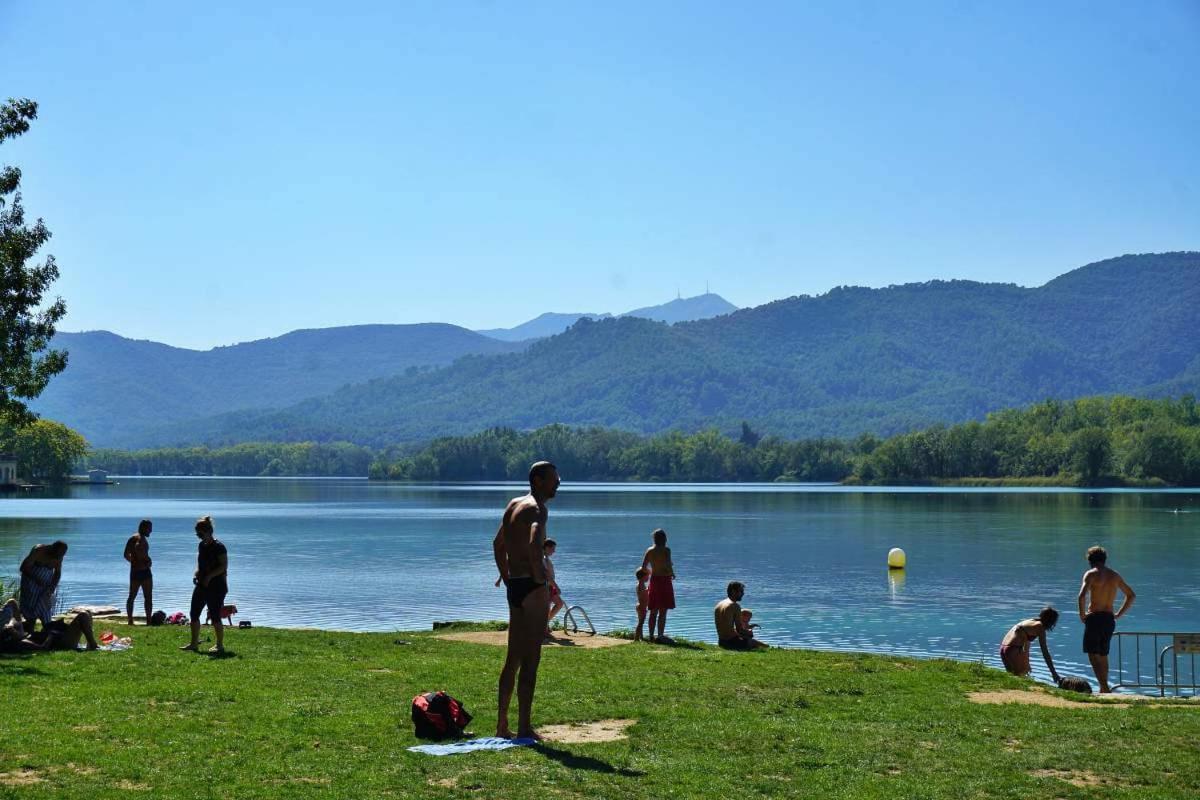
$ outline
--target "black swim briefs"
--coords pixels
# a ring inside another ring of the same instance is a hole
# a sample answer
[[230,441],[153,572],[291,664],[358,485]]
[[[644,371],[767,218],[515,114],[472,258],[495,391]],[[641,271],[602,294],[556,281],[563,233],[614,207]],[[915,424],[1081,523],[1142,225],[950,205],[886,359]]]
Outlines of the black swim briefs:
[[528,595],[546,584],[537,582],[531,577],[518,577],[516,578],[509,578],[506,584],[506,592],[508,604],[514,608],[520,608]]
[[1085,618],[1085,628],[1083,640],[1083,653],[1108,656],[1110,650],[1110,643],[1115,631],[1115,615],[1111,612],[1091,612]]
[[131,570],[130,579],[133,582],[142,582],[152,578],[152,570],[148,568],[143,569],[137,569]]

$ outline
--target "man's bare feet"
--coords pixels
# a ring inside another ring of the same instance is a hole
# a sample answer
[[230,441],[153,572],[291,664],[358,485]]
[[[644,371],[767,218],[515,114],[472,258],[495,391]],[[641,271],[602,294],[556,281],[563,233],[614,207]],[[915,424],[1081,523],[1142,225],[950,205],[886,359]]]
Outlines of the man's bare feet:
[[516,738],[515,734],[510,729],[507,724],[502,725],[498,725],[496,733],[496,738],[511,739]]
[[525,731],[519,732],[517,738],[527,739],[531,739],[538,742],[543,741],[543,737],[534,730],[532,728]]
[[198,644],[194,643],[190,643],[179,647],[180,651],[198,651]]

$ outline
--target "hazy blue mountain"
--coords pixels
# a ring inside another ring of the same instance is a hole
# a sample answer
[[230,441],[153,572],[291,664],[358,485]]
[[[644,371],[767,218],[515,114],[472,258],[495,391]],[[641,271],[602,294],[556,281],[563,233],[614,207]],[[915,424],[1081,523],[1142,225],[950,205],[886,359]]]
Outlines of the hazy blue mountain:
[[[649,319],[673,324],[679,322],[706,319],[737,310],[735,306],[716,294],[706,294],[688,298],[679,298],[663,304],[636,309],[619,315]],[[480,330],[476,332],[501,340],[513,342],[558,335],[583,318],[594,320],[610,318],[612,313],[560,313],[548,312],[513,328]]]
[[443,369],[375,380],[279,410],[224,415],[183,426],[146,430],[133,444],[161,444],[263,440],[347,440],[375,446],[471,432],[498,425],[532,428],[554,422],[618,427],[642,433],[713,426],[733,431],[744,418],[763,433],[788,436],[851,435],[867,430],[888,434],[930,424],[979,418],[989,411],[1040,400],[1110,393],[1156,394],[1200,391],[1200,252],[1124,256],[1081,268],[1037,288],[963,281],[935,281],[876,289],[841,287],[818,297],[794,297],[707,320],[669,325],[631,317],[578,322],[563,334],[536,342],[520,355],[468,356]]
[[503,341],[514,342],[548,337],[561,333],[582,318],[598,319],[611,317],[609,313],[564,313],[546,312],[533,319],[512,328],[506,328],[478,330],[477,333]]
[[392,375],[420,367],[444,365],[465,354],[511,352],[522,348],[450,324],[422,324],[414,325],[368,325],[296,331],[278,337],[200,351],[129,339],[107,332],[59,333],[53,344],[69,351],[69,369],[55,378],[32,407],[40,414],[75,427],[95,445],[120,445],[138,431],[243,408],[278,408],[333,391],[344,385]]
[[707,319],[736,311],[737,307],[715,293],[707,293],[693,297],[676,299],[664,304],[635,309],[620,316],[636,317],[672,324],[681,322]]

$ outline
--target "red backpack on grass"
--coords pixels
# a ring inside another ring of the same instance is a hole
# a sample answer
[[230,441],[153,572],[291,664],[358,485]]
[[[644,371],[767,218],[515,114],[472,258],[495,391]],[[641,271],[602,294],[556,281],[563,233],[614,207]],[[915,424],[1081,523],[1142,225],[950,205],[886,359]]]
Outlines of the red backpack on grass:
[[449,738],[463,738],[466,728],[473,718],[465,709],[460,702],[443,691],[436,691],[417,695],[413,698],[411,714],[415,729],[415,734],[418,738],[438,740]]

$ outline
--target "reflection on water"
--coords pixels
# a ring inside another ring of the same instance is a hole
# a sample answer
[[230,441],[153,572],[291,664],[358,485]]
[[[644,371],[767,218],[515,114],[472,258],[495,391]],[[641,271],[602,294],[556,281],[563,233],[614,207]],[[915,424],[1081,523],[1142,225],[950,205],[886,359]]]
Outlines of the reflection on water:
[[[998,664],[997,643],[1012,623],[1050,603],[1064,614],[1049,641],[1063,671],[1087,675],[1074,608],[1086,547],[1099,541],[1111,549],[1111,562],[1138,591],[1138,602],[1122,629],[1185,630],[1200,628],[1200,494],[1193,492],[877,489],[783,485],[566,485],[551,507],[550,532],[559,542],[556,568],[568,603],[584,605],[599,628],[632,627],[636,568],[654,527],[667,529],[676,564],[678,609],[669,615],[668,630],[677,635],[713,641],[711,610],[730,579],[743,580],[763,639],[776,644],[960,658]],[[406,486],[347,480],[122,479],[119,486],[75,486],[58,496],[0,497],[0,575],[11,573],[34,542],[63,538],[70,544],[63,589],[71,600],[123,603],[127,566],[121,557],[123,543],[140,517],[154,518],[155,599],[169,611],[186,609],[195,554],[192,522],[210,513],[231,554],[230,597],[254,623],[368,630],[425,628],[436,619],[499,619],[507,614],[502,591],[492,587],[495,574],[490,545],[501,510],[518,487],[503,484]],[[886,553],[896,545],[908,552],[907,570],[886,570]]]

